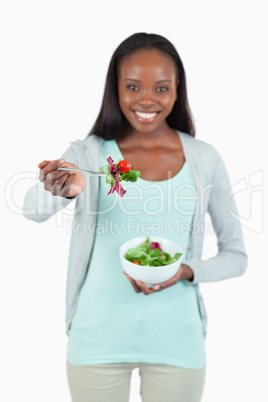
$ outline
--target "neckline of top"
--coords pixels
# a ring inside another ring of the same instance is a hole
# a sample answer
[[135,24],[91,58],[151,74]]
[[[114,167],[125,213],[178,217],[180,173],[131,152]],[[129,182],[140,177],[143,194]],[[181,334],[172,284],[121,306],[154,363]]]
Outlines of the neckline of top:
[[[152,184],[150,183],[164,183],[175,180],[179,175],[181,175],[185,168],[186,164],[186,158],[185,161],[182,166],[180,170],[173,176],[168,179],[164,180],[152,181],[144,179],[140,177],[139,178],[138,180],[141,182]],[[119,154],[121,159],[124,159],[124,157],[115,139],[112,139],[111,141]]]

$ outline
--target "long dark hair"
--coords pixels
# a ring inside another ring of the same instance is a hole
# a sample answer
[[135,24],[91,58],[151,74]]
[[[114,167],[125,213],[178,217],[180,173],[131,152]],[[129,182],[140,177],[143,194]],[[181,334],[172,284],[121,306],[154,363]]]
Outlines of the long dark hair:
[[119,106],[118,93],[118,68],[123,58],[140,49],[156,49],[170,56],[174,62],[177,70],[177,74],[180,81],[177,90],[177,99],[171,112],[166,120],[171,128],[187,133],[194,137],[195,135],[195,129],[192,118],[187,96],[185,71],[181,60],[174,46],[167,39],[160,35],[143,33],[137,33],[132,35],[125,40],[118,46],[113,55],[109,66],[101,109],[96,121],[89,135],[94,134],[100,136],[106,140],[115,139],[119,133],[125,120],[126,120]]

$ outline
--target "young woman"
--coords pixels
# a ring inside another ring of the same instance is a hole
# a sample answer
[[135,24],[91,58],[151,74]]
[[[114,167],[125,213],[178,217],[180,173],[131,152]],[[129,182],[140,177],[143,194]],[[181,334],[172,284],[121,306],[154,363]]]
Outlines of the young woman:
[[[152,34],[138,33],[127,38],[115,51],[109,66],[101,111],[91,132],[84,140],[74,141],[60,159],[40,162],[40,182],[29,190],[25,197],[24,216],[35,221],[44,221],[72,202],[76,202],[70,247],[66,294],[67,374],[72,401],[106,401],[127,402],[129,398],[131,371],[138,366],[141,379],[141,396],[143,402],[168,401],[196,402],[201,400],[204,387],[206,366],[205,342],[207,322],[205,307],[198,283],[217,281],[241,275],[246,271],[247,260],[240,223],[232,217],[237,211],[227,171],[221,157],[214,147],[195,138],[195,131],[188,103],[184,67],[175,47],[164,37]],[[183,249],[184,260],[176,274],[169,280],[149,289],[143,283],[123,274],[118,252],[122,243],[131,238],[149,235],[163,237],[177,242]],[[107,195],[109,187],[104,178],[57,169],[61,167],[97,170],[106,163],[110,155],[114,160],[125,159],[131,163],[132,168],[142,173],[137,182],[122,185],[127,191],[122,199],[117,193]],[[218,241],[218,254],[207,260],[201,260],[202,247],[205,230],[205,212],[209,213]]]

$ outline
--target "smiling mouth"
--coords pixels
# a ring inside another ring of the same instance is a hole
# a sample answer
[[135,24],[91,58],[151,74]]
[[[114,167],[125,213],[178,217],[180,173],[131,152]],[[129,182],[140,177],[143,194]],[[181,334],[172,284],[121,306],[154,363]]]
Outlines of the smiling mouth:
[[143,112],[134,111],[135,115],[137,116],[140,121],[150,121],[154,120],[154,119],[160,112],[143,113]]

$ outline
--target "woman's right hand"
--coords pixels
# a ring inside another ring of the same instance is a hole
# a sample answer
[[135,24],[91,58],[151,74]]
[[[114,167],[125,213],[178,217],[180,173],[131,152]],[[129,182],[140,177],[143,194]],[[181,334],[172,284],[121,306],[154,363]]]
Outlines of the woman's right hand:
[[86,183],[83,176],[81,172],[65,171],[56,170],[60,167],[73,168],[78,169],[78,167],[72,163],[67,162],[63,159],[56,160],[49,161],[45,160],[37,165],[40,169],[39,176],[39,180],[44,183],[45,190],[51,192],[51,194],[55,196],[59,196],[67,198],[74,198],[84,190],[86,186]]

